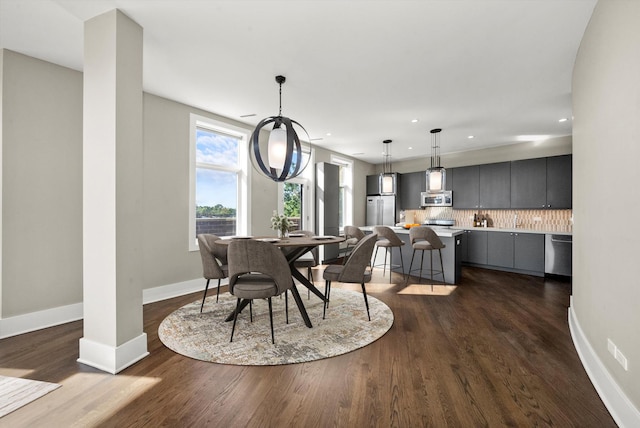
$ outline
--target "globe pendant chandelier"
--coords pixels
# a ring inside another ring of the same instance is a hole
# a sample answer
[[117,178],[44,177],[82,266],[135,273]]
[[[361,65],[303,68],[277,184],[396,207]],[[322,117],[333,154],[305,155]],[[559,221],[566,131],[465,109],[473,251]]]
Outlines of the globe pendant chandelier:
[[445,189],[446,179],[446,169],[440,166],[440,133],[443,129],[437,128],[430,130],[432,143],[431,148],[431,165],[426,174],[427,190],[429,192],[440,192]]
[[[287,78],[280,75],[274,78],[279,85],[279,116],[271,116],[260,121],[250,137],[249,146],[251,160],[255,169],[272,180],[278,182],[283,182],[299,176],[309,163],[310,155],[310,149],[302,146],[294,126],[303,131],[307,141],[311,140],[304,127],[296,121],[282,115],[282,85]],[[268,125],[272,125],[268,140],[260,138],[261,130]]]

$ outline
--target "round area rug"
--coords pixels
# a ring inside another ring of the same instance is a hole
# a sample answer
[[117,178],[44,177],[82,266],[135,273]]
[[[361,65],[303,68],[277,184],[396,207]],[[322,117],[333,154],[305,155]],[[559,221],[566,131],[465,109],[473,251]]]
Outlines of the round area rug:
[[238,316],[233,342],[229,342],[233,322],[224,322],[225,318],[235,309],[236,298],[227,293],[220,294],[219,302],[215,302],[215,294],[205,300],[204,311],[200,313],[201,300],[188,304],[173,312],[163,320],[158,329],[159,338],[170,350],[195,359],[225,364],[244,365],[279,365],[311,361],[343,354],[365,346],[383,336],[393,325],[393,313],[387,305],[368,294],[371,318],[368,322],[363,295],[357,292],[335,288],[331,289],[331,299],[325,320],[322,319],[323,304],[321,300],[312,294],[308,300],[306,289],[299,287],[301,296],[314,328],[308,328],[304,323],[293,297],[289,293],[289,324],[285,324],[285,298],[272,297],[275,341],[275,345],[271,343],[268,303],[267,299],[253,300],[253,322],[250,322],[249,306],[245,308]]

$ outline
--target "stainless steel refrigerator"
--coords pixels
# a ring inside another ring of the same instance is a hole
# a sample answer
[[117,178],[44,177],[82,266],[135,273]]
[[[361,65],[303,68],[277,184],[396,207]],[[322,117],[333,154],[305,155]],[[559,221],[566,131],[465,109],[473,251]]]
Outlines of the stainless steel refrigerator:
[[370,195],[366,197],[366,225],[369,226],[382,225],[391,226],[395,226],[396,222],[397,208],[396,195]]

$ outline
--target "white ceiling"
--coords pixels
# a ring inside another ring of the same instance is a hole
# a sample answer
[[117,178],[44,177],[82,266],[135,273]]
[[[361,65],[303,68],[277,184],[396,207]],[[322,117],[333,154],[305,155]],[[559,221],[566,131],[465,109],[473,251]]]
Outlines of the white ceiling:
[[441,146],[442,154],[534,140],[538,136],[557,137],[571,134],[571,77],[576,51],[597,0],[314,0],[255,0],[0,0],[0,47],[82,71],[83,67],[83,22],[116,7],[144,27],[144,90],[253,125],[263,118],[278,114],[278,87],[274,77],[281,73],[288,79],[283,86],[283,114],[303,124],[316,145],[374,163],[382,163],[382,140],[392,139],[392,161],[430,155],[430,128],[442,127]]

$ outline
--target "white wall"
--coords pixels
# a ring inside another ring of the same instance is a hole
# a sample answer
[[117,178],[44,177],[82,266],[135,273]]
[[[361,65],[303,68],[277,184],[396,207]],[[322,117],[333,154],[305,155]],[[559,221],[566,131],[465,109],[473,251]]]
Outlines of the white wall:
[[[619,424],[625,417],[624,405],[618,407],[617,402],[629,400],[627,426],[640,426],[640,288],[640,265],[638,256],[640,252],[640,193],[637,188],[640,183],[640,39],[640,1],[607,0],[597,4],[580,46],[573,72],[573,150],[574,240],[573,293],[571,306],[572,332],[588,372],[601,393],[608,390],[603,397]],[[611,339],[627,359],[629,367],[626,372],[607,350],[607,339]],[[616,387],[620,388],[621,400],[615,398]]]

